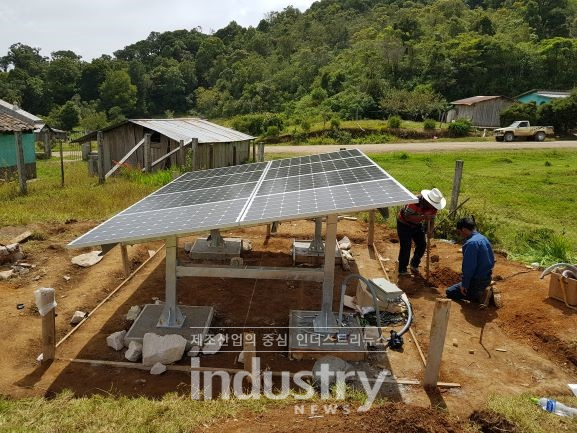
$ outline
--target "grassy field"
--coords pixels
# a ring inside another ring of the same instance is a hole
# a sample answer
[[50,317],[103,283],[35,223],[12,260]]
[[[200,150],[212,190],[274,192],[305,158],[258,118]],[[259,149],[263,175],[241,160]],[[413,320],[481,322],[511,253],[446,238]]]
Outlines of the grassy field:
[[[519,151],[502,152],[472,151],[409,154],[405,152],[373,154],[372,158],[410,190],[417,192],[424,188],[438,187],[450,198],[456,158],[464,160],[464,172],[461,187],[461,201],[469,198],[459,215],[472,214],[497,246],[526,261],[541,261],[545,264],[559,259],[556,249],[566,250],[574,258],[577,245],[577,227],[574,223],[577,219],[577,153],[567,150]],[[38,161],[38,179],[29,183],[29,195],[19,196],[16,182],[0,184],[0,226],[46,222],[63,222],[74,219],[100,221],[113,215],[172,179],[170,171],[146,175],[133,171],[108,179],[104,185],[99,185],[95,177],[88,177],[85,163],[66,163],[65,187],[60,187],[59,162],[53,158],[49,161]],[[543,237],[545,247],[554,251],[531,251]],[[550,233],[556,234],[551,242]],[[443,221],[444,212],[438,218]]]

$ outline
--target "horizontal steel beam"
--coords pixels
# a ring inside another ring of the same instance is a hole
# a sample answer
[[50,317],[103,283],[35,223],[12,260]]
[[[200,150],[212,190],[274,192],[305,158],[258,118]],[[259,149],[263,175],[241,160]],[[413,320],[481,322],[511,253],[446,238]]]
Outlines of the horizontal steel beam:
[[324,278],[324,273],[322,269],[305,269],[277,267],[256,267],[246,266],[241,268],[221,266],[190,265],[188,266],[176,266],[176,273],[177,277],[207,277],[230,278],[264,279],[283,280],[296,280],[322,282]]

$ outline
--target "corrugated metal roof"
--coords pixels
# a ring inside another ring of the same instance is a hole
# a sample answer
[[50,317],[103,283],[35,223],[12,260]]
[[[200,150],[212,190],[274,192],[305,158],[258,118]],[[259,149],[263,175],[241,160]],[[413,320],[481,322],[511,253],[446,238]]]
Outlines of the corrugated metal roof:
[[[131,119],[119,125],[115,125],[102,130],[103,132],[115,129],[127,123],[133,123],[161,134],[174,140],[178,141],[182,140],[186,143],[190,142],[192,138],[198,138],[198,143],[207,143],[236,142],[240,141],[253,140],[255,137],[216,124],[199,118],[178,118],[176,119]],[[73,142],[81,142],[95,139],[97,132],[92,132],[84,136],[73,140]]]
[[33,123],[39,123],[44,122],[40,118],[24,110],[19,107],[0,99],[0,106],[7,110],[5,110],[1,110],[5,112],[8,110],[11,111]]
[[0,132],[30,131],[34,129],[34,126],[24,122],[17,118],[9,115],[5,113],[0,112]]
[[155,131],[176,141],[183,140],[188,143],[192,138],[198,138],[199,143],[235,142],[254,139],[254,137],[248,135],[213,123],[199,118],[181,118],[179,119],[131,119],[129,121]]
[[501,96],[475,96],[473,97],[467,98],[451,102],[451,104],[456,105],[473,105],[477,103],[494,99],[503,98],[508,99],[508,98]]
[[570,92],[556,91],[539,91],[535,93],[540,96],[555,99],[566,98],[570,96]]

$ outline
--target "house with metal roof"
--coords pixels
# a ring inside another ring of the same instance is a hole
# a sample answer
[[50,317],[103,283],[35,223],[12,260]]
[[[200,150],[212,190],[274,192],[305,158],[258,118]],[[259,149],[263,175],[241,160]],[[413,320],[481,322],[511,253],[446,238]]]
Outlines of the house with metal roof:
[[7,179],[14,177],[17,173],[17,159],[16,132],[20,132],[22,136],[24,159],[27,179],[36,178],[36,159],[35,154],[34,127],[30,124],[10,114],[0,111],[0,178]]
[[476,96],[458,100],[451,102],[453,107],[447,114],[447,122],[451,122],[460,118],[465,118],[471,121],[472,125],[478,127],[487,127],[491,128],[500,126],[500,112],[514,103],[513,99],[503,96]]
[[[199,118],[179,118],[175,119],[130,119],[120,124],[101,129],[103,152],[104,172],[109,173],[119,164],[135,168],[145,168],[145,149],[151,149],[146,159],[151,161],[152,171],[187,164],[193,169],[205,169],[222,167],[240,164],[249,160],[251,143],[255,137],[213,123]],[[80,143],[91,143],[92,148],[97,149],[93,142],[97,140],[98,132],[94,131],[72,141]],[[185,157],[189,161],[181,161]]]
[[570,96],[570,92],[566,91],[555,91],[539,89],[533,89],[519,95],[515,97],[515,100],[522,103],[527,103],[534,102],[538,105],[551,102],[558,99],[562,99],[566,98]]

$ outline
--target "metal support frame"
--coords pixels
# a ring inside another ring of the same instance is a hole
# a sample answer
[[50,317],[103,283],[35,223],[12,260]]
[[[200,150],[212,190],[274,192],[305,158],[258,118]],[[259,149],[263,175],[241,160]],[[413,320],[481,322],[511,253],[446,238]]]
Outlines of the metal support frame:
[[320,314],[314,319],[314,331],[320,333],[334,333],[338,332],[338,328],[336,319],[332,310],[334,279],[335,253],[337,226],[337,214],[327,215],[326,222],[326,230],[325,251],[324,270],[322,308]]
[[322,238],[322,218],[318,216],[315,220],[315,231],[314,238],[311,242],[308,249],[312,253],[324,253],[324,244]]
[[211,229],[210,234],[210,239],[208,242],[209,246],[215,248],[223,248],[225,245],[225,241],[222,237],[219,229]]
[[162,313],[156,327],[181,328],[184,322],[185,317],[177,305],[176,283],[177,281],[177,236],[173,236],[168,238],[167,238],[165,243],[166,247],[166,302]]

